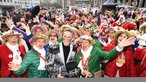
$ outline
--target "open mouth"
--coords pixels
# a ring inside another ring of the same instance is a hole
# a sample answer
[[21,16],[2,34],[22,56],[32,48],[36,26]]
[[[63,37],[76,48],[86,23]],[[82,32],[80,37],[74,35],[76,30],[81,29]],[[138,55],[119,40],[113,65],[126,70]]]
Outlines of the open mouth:
[[18,42],[16,41],[12,41],[13,44],[16,44]]
[[83,50],[87,48],[87,46],[82,46]]
[[39,48],[43,48],[43,45],[39,45]]
[[56,40],[52,38],[51,41],[52,41]]

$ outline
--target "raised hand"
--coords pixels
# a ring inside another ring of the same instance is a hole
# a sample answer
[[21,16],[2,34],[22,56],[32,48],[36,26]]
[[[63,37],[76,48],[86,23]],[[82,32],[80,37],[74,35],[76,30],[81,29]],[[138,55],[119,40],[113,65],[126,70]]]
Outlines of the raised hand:
[[103,30],[102,26],[99,26],[96,30],[96,36],[99,36],[103,31]]
[[49,25],[53,27],[54,25],[54,23],[50,21],[46,21]]
[[125,38],[118,44],[120,48],[123,48],[130,45],[134,44],[134,43],[136,39],[135,37],[129,37],[131,38],[126,39],[128,38]]
[[23,23],[19,23],[22,25],[22,29],[23,27],[26,31],[30,31],[30,28],[28,24],[26,25]]
[[7,26],[8,26],[11,30],[14,25],[13,21],[11,20],[6,19],[6,22],[5,22]]

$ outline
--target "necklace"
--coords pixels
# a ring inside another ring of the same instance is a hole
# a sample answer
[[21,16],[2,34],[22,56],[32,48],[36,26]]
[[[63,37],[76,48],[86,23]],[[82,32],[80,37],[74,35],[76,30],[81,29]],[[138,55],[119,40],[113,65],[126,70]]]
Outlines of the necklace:
[[86,58],[85,63],[84,60],[84,56],[82,56],[82,64],[83,70],[89,70],[89,68],[87,64],[90,57],[90,56]]
[[124,54],[122,53],[120,53],[116,61],[116,65],[119,67],[122,67],[125,62],[125,58],[121,56]]

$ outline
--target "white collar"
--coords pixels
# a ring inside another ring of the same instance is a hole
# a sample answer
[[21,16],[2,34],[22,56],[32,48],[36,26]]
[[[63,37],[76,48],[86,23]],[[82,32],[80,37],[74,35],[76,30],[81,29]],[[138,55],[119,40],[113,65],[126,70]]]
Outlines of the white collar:
[[13,50],[18,50],[18,44],[14,45],[12,45],[8,42],[7,41],[6,45],[10,50],[15,51]]
[[[45,58],[46,52],[44,48],[42,49],[38,49],[34,44],[33,47],[36,51],[40,53],[43,58]],[[38,70],[45,70],[45,62],[41,57],[40,60],[40,64],[39,62]]]
[[93,46],[91,44],[87,51],[84,51],[82,48],[81,51],[82,53],[85,58],[88,58],[89,57],[91,52],[93,48]]
[[43,49],[45,48],[41,49],[37,48],[34,44],[33,47],[33,48],[40,53],[45,50]]
[[53,45],[53,42],[49,41],[49,45]]
[[21,53],[18,48],[18,44],[14,45],[12,45],[8,42],[7,41],[6,45],[13,53],[13,58],[12,62],[16,64],[20,64],[22,61],[22,59],[20,55]]

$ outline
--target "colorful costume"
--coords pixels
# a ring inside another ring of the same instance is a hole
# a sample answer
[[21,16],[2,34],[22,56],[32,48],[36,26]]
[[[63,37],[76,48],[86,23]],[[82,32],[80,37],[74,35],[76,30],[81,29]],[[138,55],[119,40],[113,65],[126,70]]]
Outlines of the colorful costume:
[[[1,77],[4,78],[8,77],[12,78],[16,78],[19,77],[23,78],[27,76],[27,73],[24,74],[20,76],[15,75],[12,71],[9,70],[8,63],[12,62],[13,58],[13,52],[4,44],[2,45],[0,45],[0,59],[2,64],[1,65]],[[19,49],[18,51],[22,54],[20,54],[22,58],[23,59],[26,52],[25,48],[22,44],[21,46],[20,44]]]
[[[134,77],[136,76],[136,72],[134,62],[133,56],[132,49],[131,47],[127,47],[126,50],[124,47],[124,50],[118,54],[117,55],[117,56],[112,59],[109,59],[107,63],[106,64],[105,68],[104,72],[105,70],[105,75],[109,76],[110,77]],[[116,45],[114,41],[112,41],[112,42],[108,44],[108,45],[103,48],[105,51],[109,51],[113,49]]]
[[[38,54],[42,54],[36,51],[36,50],[32,48],[25,56],[25,57],[22,63],[21,62],[21,67],[16,71],[13,72],[17,75],[21,75],[22,74],[28,69],[28,78],[47,78],[48,76],[46,75],[48,75],[46,70],[45,69],[44,70],[42,66],[42,69],[39,69],[39,66],[41,62],[40,63],[41,57],[38,56]],[[45,61],[42,61],[43,64]]]
[[[92,51],[91,49],[89,60],[88,58],[88,63],[85,65],[90,69],[88,71],[92,74],[92,78],[95,77],[97,76],[95,76],[97,72],[99,72],[101,73],[97,73],[101,75],[102,72],[99,71],[101,71],[100,63],[104,60],[113,58],[115,55],[119,53],[117,50],[117,48],[116,48],[109,52],[105,52],[103,51],[98,47],[93,46]],[[78,53],[77,58],[77,63],[79,64],[82,60],[83,55],[81,51],[81,49]]]

